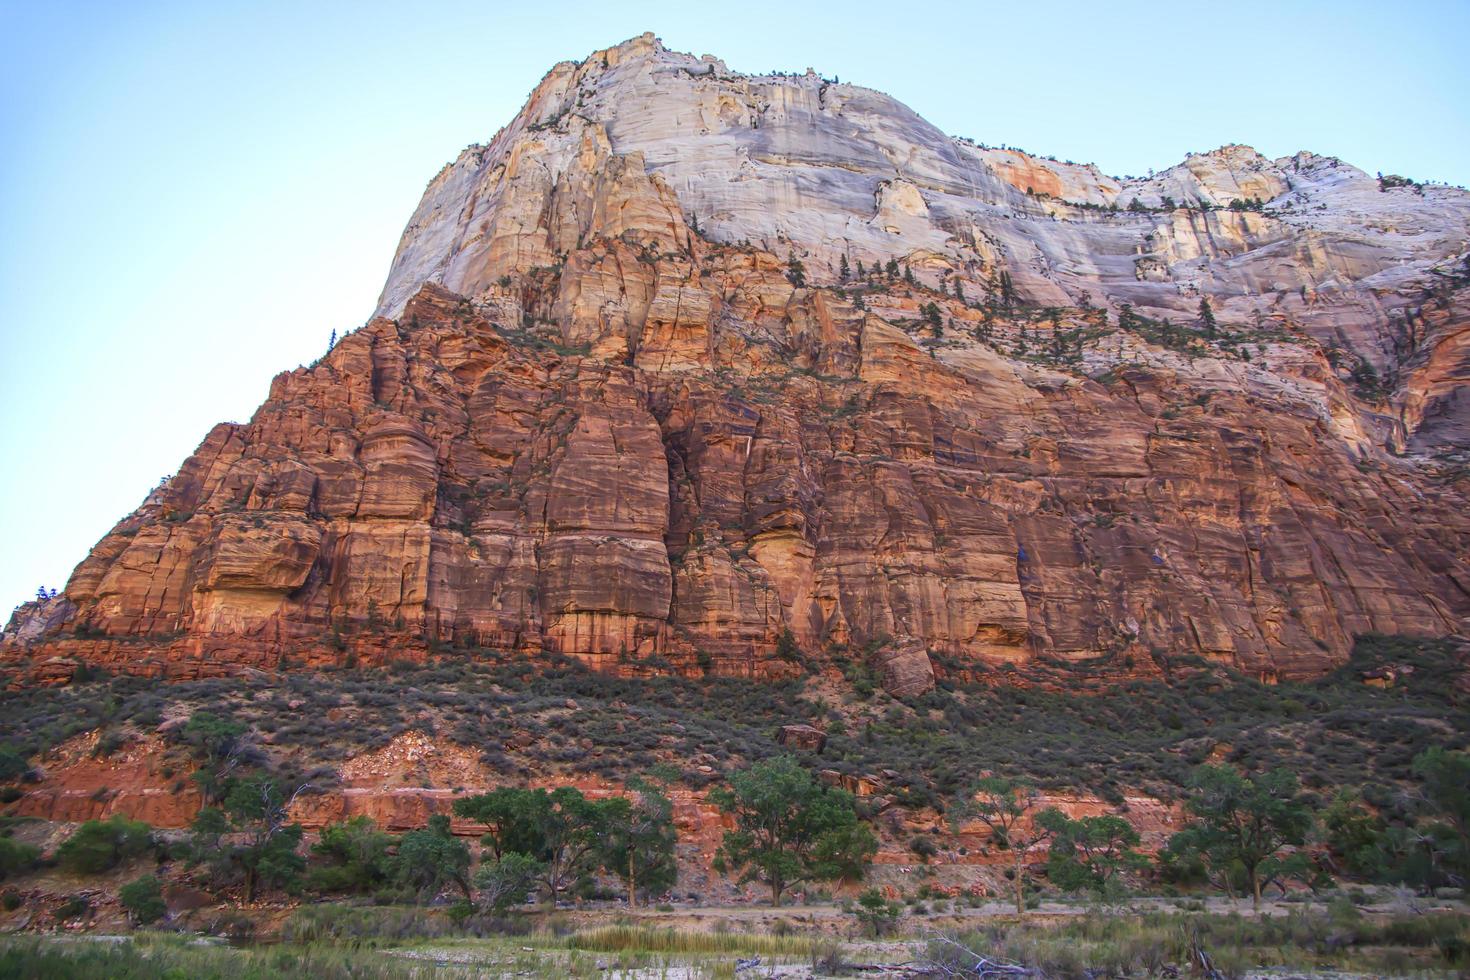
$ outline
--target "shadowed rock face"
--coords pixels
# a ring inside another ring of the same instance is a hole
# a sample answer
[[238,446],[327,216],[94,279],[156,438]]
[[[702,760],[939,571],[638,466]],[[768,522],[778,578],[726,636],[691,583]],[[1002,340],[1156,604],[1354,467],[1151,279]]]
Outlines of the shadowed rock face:
[[[813,76],[752,78],[663,48],[647,36],[552,70],[511,125],[437,175],[405,232],[376,317],[314,366],[280,375],[250,423],[217,425],[189,461],[92,550],[56,601],[23,607],[4,636],[4,657],[33,681],[61,680],[76,659],[171,676],[424,655],[440,643],[568,653],[608,669],[777,674],[796,669],[776,642],[789,629],[805,656],[835,644],[862,651],[880,682],[907,695],[932,686],[935,667],[1084,659],[1137,675],[1178,654],[1205,655],[1267,678],[1316,674],[1342,659],[1355,632],[1460,632],[1470,611],[1470,513],[1465,498],[1470,277],[1463,264],[1470,196],[1444,187],[1388,189],[1341,162],[1307,154],[1273,162],[1230,146],[1143,181],[952,140],[885,95]],[[844,257],[853,273],[896,262],[909,276],[841,280]],[[1221,328],[1209,336],[1198,305],[1209,297]]]

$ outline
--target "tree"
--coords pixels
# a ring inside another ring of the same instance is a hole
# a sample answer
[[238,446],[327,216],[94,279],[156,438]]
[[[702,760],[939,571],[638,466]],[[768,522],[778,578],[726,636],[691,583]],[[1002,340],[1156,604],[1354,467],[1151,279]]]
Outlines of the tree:
[[374,892],[392,879],[394,860],[389,850],[398,842],[398,838],[379,830],[370,817],[359,816],[345,822],[328,825],[322,829],[319,840],[309,849],[319,865],[310,869],[306,877],[306,885],[311,891],[366,894]]
[[1198,822],[1171,838],[1169,849],[1181,853],[1193,852],[1205,866],[1227,883],[1232,868],[1238,867],[1250,888],[1254,907],[1259,909],[1263,874],[1273,876],[1279,869],[1281,851],[1288,846],[1303,844],[1313,824],[1312,814],[1301,796],[1295,775],[1284,768],[1264,773],[1242,775],[1227,766],[1204,765],[1193,771],[1188,784],[1191,794],[1185,806]]
[[232,720],[221,718],[209,712],[200,711],[193,714],[180,731],[181,738],[202,762],[201,768],[192,777],[200,787],[206,803],[218,802],[226,789],[229,775],[246,760],[248,746],[243,737],[246,730],[244,725]]
[[482,845],[488,848],[494,858],[499,859],[511,853],[539,856],[545,851],[546,845],[543,830],[543,819],[550,809],[550,799],[544,790],[531,790],[513,787],[500,787],[488,793],[460,798],[453,803],[453,811],[458,816],[484,825],[488,828],[481,840]]
[[1216,338],[1218,331],[1218,325],[1208,297],[1202,295],[1198,309],[1198,315],[1205,334],[1210,339]]
[[468,900],[471,896],[468,872],[471,859],[468,846],[451,835],[449,818],[441,813],[429,817],[427,828],[408,832],[401,837],[393,876],[403,885],[414,890],[422,898],[434,899],[447,885],[455,885]]
[[648,779],[639,777],[629,781],[628,786],[635,794],[632,800],[610,801],[607,813],[607,823],[601,844],[601,860],[603,867],[623,880],[627,890],[629,908],[636,906],[638,889],[652,895],[666,891],[677,879],[677,868],[674,858],[676,835],[674,828],[672,803],[659,786]]
[[279,887],[289,892],[296,889],[306,860],[296,852],[303,836],[300,825],[287,822],[288,809],[294,797],[308,787],[301,785],[288,798],[275,779],[261,773],[230,782],[220,807],[208,807],[200,811],[192,825],[194,859],[207,861],[221,875],[238,876],[244,883],[244,902],[253,902],[261,887]]
[[863,931],[871,937],[880,938],[892,931],[903,911],[903,907],[899,902],[887,899],[876,888],[869,888],[860,895],[852,911]]
[[327,352],[330,353],[336,346],[338,338],[337,332],[334,328],[331,332]]
[[783,629],[777,640],[775,653],[778,658],[789,662],[800,662],[802,655],[801,647],[795,635],[788,627]]
[[803,263],[797,258],[794,253],[789,254],[788,263],[788,269],[786,276],[791,285],[798,288],[806,286],[806,279]]
[[10,746],[0,746],[0,781],[7,781],[18,780],[30,774],[32,768],[22,755]]
[[1125,870],[1142,868],[1147,862],[1136,849],[1140,841],[1140,835],[1126,819],[1111,813],[1071,820],[1057,811],[1049,811],[1058,816],[1048,816],[1054,835],[1048,854],[1048,874],[1053,882],[1068,890],[1088,888],[1104,895],[1110,894],[1117,882],[1118,875]]
[[884,270],[888,279],[893,280],[897,279],[899,275],[899,266],[896,258],[891,258],[885,263]]
[[137,924],[144,925],[151,923],[167,914],[167,905],[163,899],[159,880],[154,875],[146,875],[122,887],[118,893],[119,901]]
[[877,842],[871,831],[859,822],[851,794],[819,785],[791,756],[782,755],[730,776],[729,786],[711,793],[710,799],[736,821],[735,829],[726,832],[715,858],[714,869],[723,874],[738,874],[740,884],[760,880],[770,888],[773,907],[779,905],[782,894],[795,884],[815,880],[834,880],[861,871],[877,851]]
[[1348,790],[1341,790],[1321,815],[1322,839],[1339,871],[1366,879],[1377,879],[1386,872],[1386,825],[1382,817],[1369,811],[1354,793]]
[[1451,882],[1463,887],[1470,878],[1470,753],[1452,752],[1440,747],[1433,747],[1415,757],[1412,764],[1414,774],[1421,780],[1421,797],[1424,808],[1437,820],[1424,829],[1433,853],[1430,857],[1450,875]]
[[485,908],[496,913],[503,913],[512,906],[524,903],[544,872],[544,866],[527,854],[512,852],[499,857],[487,857],[476,871],[473,882],[480,894],[480,901]]
[[955,298],[959,301],[963,303],[965,300],[962,281],[956,278],[955,283]]
[[543,861],[544,869],[540,879],[546,891],[548,907],[554,909],[560,894],[584,883],[600,865],[599,845],[613,814],[628,803],[621,797],[598,802],[589,800],[579,791],[570,787],[560,787],[548,794],[551,806],[543,827],[545,846]]
[[851,278],[851,269],[845,253],[840,256],[839,267],[839,277],[841,281],[846,282]]
[[936,338],[942,336],[942,316],[938,305],[931,301],[921,307],[921,313]]
[[600,865],[602,835],[607,831],[609,819],[622,807],[629,805],[626,800],[590,801],[574,788],[562,787],[554,791],[507,788],[459,800],[455,804],[456,814],[485,823],[491,828],[482,840],[498,861],[515,852],[529,856],[540,864],[538,878],[553,909],[560,894],[585,882]]
[[56,859],[65,869],[82,874],[99,874],[110,870],[153,849],[154,845],[151,829],[148,824],[116,815],[107,821],[91,820],[84,822],[56,851]]
[[977,819],[986,825],[998,847],[1011,850],[1013,858],[1012,878],[1017,915],[1025,913],[1025,883],[1028,873],[1025,859],[1028,853],[1052,837],[1060,817],[1064,821],[1066,817],[1053,807],[1038,811],[1038,794],[1034,787],[1002,777],[987,776],[979,779],[963,793],[950,809],[947,819],[955,826],[972,819]]

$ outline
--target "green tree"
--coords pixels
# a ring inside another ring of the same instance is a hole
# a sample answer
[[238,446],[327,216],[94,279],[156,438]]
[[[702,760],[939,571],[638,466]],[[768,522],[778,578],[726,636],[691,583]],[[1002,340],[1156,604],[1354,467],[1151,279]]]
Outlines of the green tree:
[[305,881],[307,889],[318,892],[368,894],[376,891],[392,879],[394,860],[389,850],[399,842],[396,837],[378,829],[372,819],[366,816],[359,816],[345,822],[330,824],[323,828],[318,841],[309,849],[317,864],[309,869]]
[[878,848],[873,832],[860,822],[850,793],[821,786],[790,756],[782,755],[731,775],[728,786],[709,795],[724,813],[734,818],[736,828],[726,832],[715,858],[715,870],[723,874],[738,874],[740,884],[758,880],[770,887],[773,906],[779,905],[782,894],[792,886],[805,881],[834,880],[861,872]]
[[66,869],[80,874],[99,874],[110,870],[127,861],[151,851],[154,845],[151,829],[146,823],[129,820],[118,814],[106,821],[92,820],[84,822],[56,851],[57,862]]
[[472,898],[468,873],[471,858],[468,846],[451,835],[449,818],[441,813],[429,817],[427,827],[404,834],[401,839],[394,868],[394,878],[424,899],[434,899],[447,885],[454,885],[467,899]]
[[806,286],[806,277],[803,263],[793,253],[789,255],[786,277],[792,286],[800,288]]
[[243,882],[245,903],[253,902],[261,888],[279,887],[289,892],[296,890],[306,860],[296,852],[302,839],[302,827],[288,821],[287,813],[292,798],[287,798],[278,782],[270,776],[258,774],[241,779],[231,780],[220,807],[208,807],[200,811],[193,823],[193,855],[196,860],[207,861],[219,875],[237,877]]
[[476,871],[473,879],[483,907],[496,913],[503,913],[512,906],[524,903],[545,871],[544,866],[532,857],[522,853],[510,852],[500,856],[488,856]]
[[899,902],[887,899],[875,887],[864,891],[858,898],[851,911],[862,930],[871,937],[880,938],[893,930],[902,914],[903,908]]
[[841,281],[846,282],[851,278],[851,269],[847,257],[845,253],[840,256],[839,269],[839,277]]
[[1344,789],[1339,792],[1320,816],[1321,837],[1339,872],[1376,881],[1387,873],[1387,825],[1381,816],[1368,810],[1353,791]]
[[514,787],[500,787],[490,792],[457,799],[453,805],[454,815],[488,826],[481,842],[497,859],[513,852],[536,856],[543,854],[546,844],[543,826],[551,807],[550,796],[543,790],[531,790]]
[[32,768],[22,755],[10,746],[0,746],[0,781],[11,781],[20,779],[28,775]]
[[1025,913],[1025,883],[1028,877],[1027,854],[1052,838],[1058,823],[1066,817],[1054,808],[1039,809],[1039,797],[1034,787],[1002,777],[988,776],[976,780],[952,805],[947,816],[954,829],[968,820],[980,820],[989,830],[997,846],[1010,851],[1013,858],[1012,876],[1015,906],[1018,915]]
[[552,909],[562,893],[583,884],[600,865],[602,840],[612,816],[629,802],[619,799],[597,802],[586,799],[579,790],[564,786],[553,791],[506,788],[456,801],[455,813],[487,824],[490,828],[483,841],[497,860],[517,852],[535,859],[541,867],[538,878]]
[[1227,883],[1232,867],[1238,867],[1248,885],[1255,908],[1259,908],[1263,876],[1275,876],[1281,869],[1283,848],[1302,845],[1313,826],[1313,815],[1301,795],[1295,774],[1281,768],[1264,773],[1243,775],[1228,767],[1209,765],[1198,767],[1188,780],[1190,795],[1186,806],[1197,822],[1171,838],[1170,850],[1196,853],[1204,865]]
[[604,868],[622,879],[627,890],[629,908],[637,906],[637,894],[640,889],[646,894],[655,895],[667,890],[675,883],[677,876],[675,857],[676,832],[674,828],[672,803],[661,787],[640,776],[627,784],[634,794],[632,800],[608,801],[606,824],[601,843],[601,861]]
[[1204,332],[1208,338],[1215,339],[1218,333],[1218,325],[1208,296],[1202,296],[1198,308],[1198,316]]
[[243,737],[246,731],[244,724],[219,717],[209,712],[202,711],[194,713],[180,731],[180,739],[192,749],[202,766],[192,777],[199,786],[207,804],[218,803],[227,788],[229,776],[245,759],[248,748]]
[[118,893],[119,901],[128,912],[135,923],[145,925],[162,918],[167,912],[167,906],[162,896],[161,884],[154,875],[146,875],[122,887]]
[[1415,757],[1412,764],[1414,774],[1421,780],[1421,798],[1424,809],[1435,820],[1422,830],[1433,862],[1450,877],[1451,882],[1462,887],[1470,880],[1470,753],[1449,751],[1441,747],[1433,747]]
[[1054,835],[1048,854],[1048,875],[1054,883],[1068,890],[1090,889],[1104,896],[1113,892],[1121,872],[1142,869],[1147,861],[1137,850],[1141,836],[1126,819],[1111,813],[1070,820],[1058,811],[1049,811],[1055,815],[1047,817]]
[[600,844],[614,814],[629,802],[621,797],[602,801],[590,801],[579,791],[570,787],[560,787],[548,794],[551,806],[543,825],[545,849],[541,858],[544,868],[540,880],[545,889],[548,907],[554,909],[561,894],[579,887],[587,881],[600,865]]
[[777,657],[787,662],[799,663],[802,658],[802,651],[795,635],[788,627],[783,629],[778,638],[775,651]]

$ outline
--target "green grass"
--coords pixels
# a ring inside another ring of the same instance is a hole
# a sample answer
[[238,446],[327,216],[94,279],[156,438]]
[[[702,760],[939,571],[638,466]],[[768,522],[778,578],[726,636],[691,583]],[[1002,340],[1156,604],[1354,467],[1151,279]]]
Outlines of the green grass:
[[1411,975],[1452,976],[1470,966],[1470,917],[1448,913],[1375,919],[1336,908],[1331,912],[1299,910],[1279,917],[1153,913],[1139,916],[1091,914],[1062,920],[997,923],[981,930],[951,935],[929,943],[929,958],[957,967],[966,955],[951,940],[982,956],[1038,968],[1050,976],[1156,976],[1195,963],[1201,949],[1225,976],[1238,976],[1256,969],[1337,970],[1396,976]]
[[181,937],[158,934],[145,934],[119,941],[91,941],[72,938],[0,938],[0,977],[44,978],[62,980],[317,980],[469,980],[473,978],[637,977],[642,980],[676,976],[690,980],[723,980],[733,976],[734,953],[692,948],[686,951],[635,948],[590,951],[563,945],[571,936],[534,945],[524,939],[463,941],[389,948],[317,943],[290,943],[242,948],[220,945],[196,945]]
[[759,955],[763,957],[809,957],[813,951],[815,941],[809,936],[762,933],[710,932],[630,925],[612,925],[574,933],[559,940],[557,944],[569,949],[608,952],[633,951],[652,953],[701,954],[732,954],[746,957]]

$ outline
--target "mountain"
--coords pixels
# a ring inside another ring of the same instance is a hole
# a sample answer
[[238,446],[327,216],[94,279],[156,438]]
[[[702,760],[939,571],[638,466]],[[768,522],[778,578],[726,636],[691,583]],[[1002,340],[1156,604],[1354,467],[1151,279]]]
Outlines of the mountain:
[[1266,680],[1314,677],[1345,661],[1358,633],[1463,633],[1470,615],[1470,256],[1470,193],[1365,173],[1311,152],[1271,161],[1245,146],[1226,146],[1144,179],[948,137],[887,95],[814,75],[740,76],[717,59],[672,53],[649,34],[551,70],[510,125],[436,174],[404,233],[374,318],[312,366],[281,374],[249,423],[216,425],[190,459],[96,545],[57,598],[20,607],[0,643],[13,684],[66,680],[84,663],[174,679],[495,650],[565,654],[623,674],[787,676],[830,654],[864,662],[893,693],[922,692],[939,673],[1159,676],[1183,657],[1219,662]]

